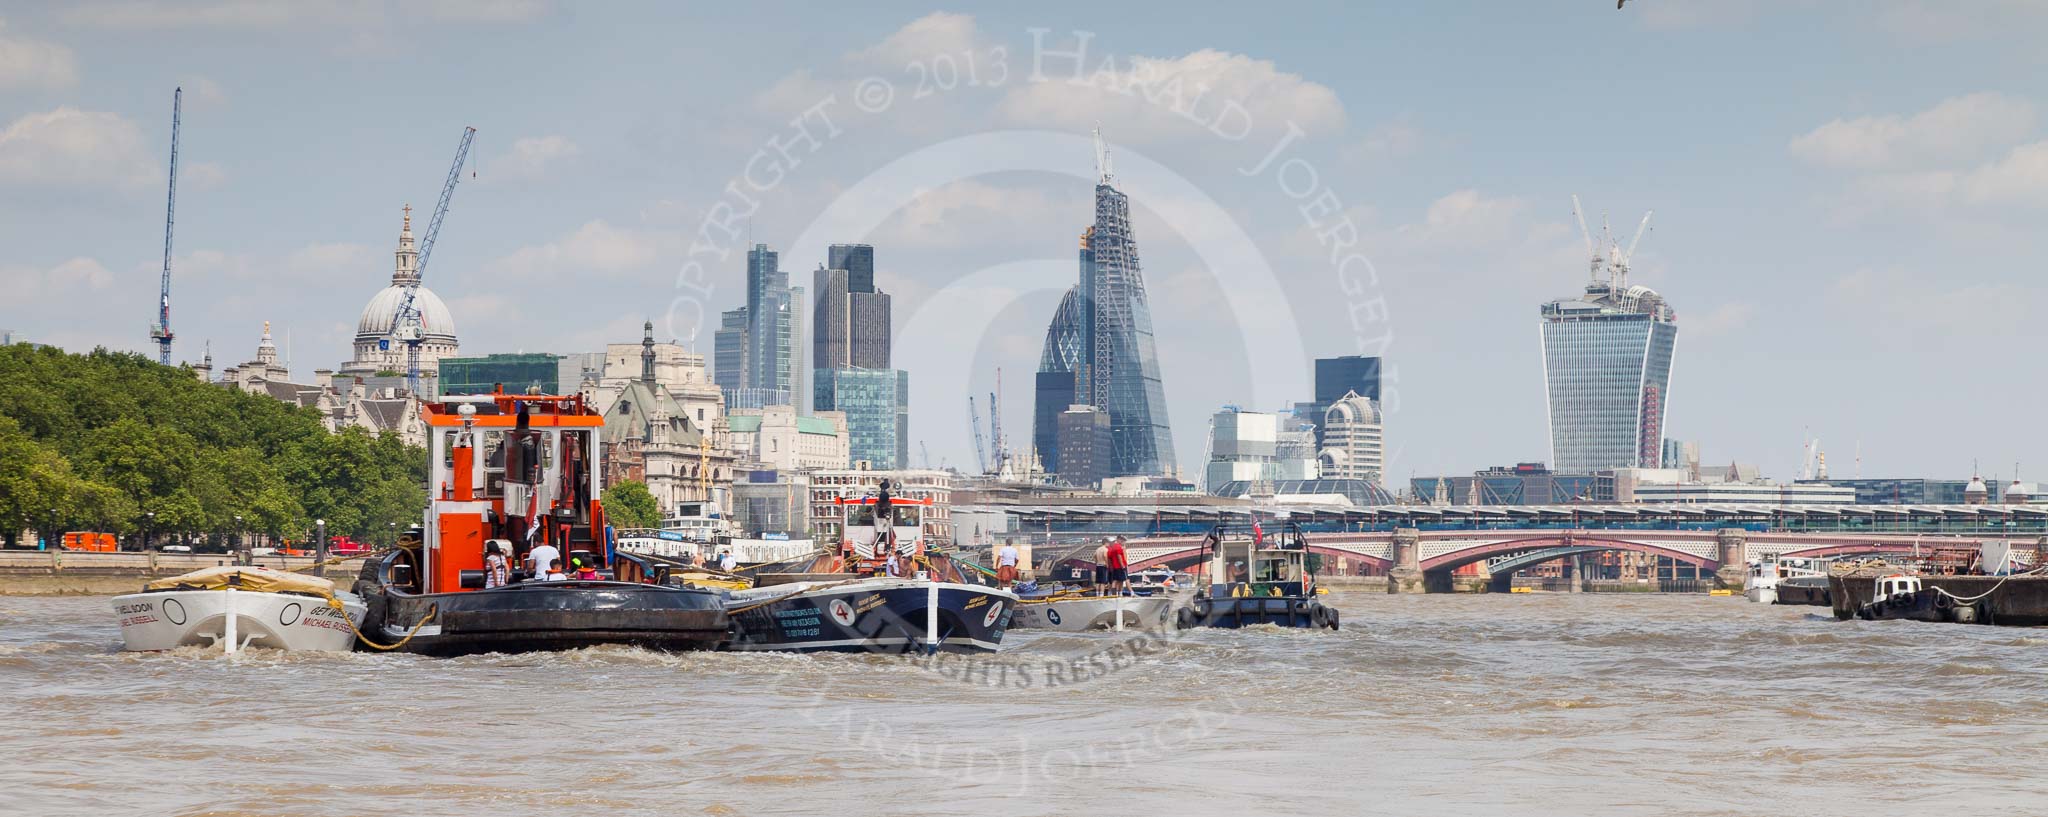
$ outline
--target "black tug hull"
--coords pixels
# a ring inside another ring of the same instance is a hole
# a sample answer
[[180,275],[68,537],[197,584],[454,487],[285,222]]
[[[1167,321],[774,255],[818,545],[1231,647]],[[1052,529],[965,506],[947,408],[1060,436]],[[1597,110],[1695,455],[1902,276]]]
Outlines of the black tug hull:
[[746,651],[834,652],[896,654],[919,653],[936,646],[937,650],[952,653],[996,652],[1011,621],[1016,596],[994,588],[944,582],[938,584],[939,631],[936,645],[926,634],[927,611],[930,607],[930,583],[891,579],[881,579],[817,588],[760,601],[739,597],[727,601],[733,613],[734,638],[728,649]]
[[1828,581],[1824,577],[1814,581],[1809,581],[1794,579],[1780,581],[1775,587],[1776,593],[1775,604],[1783,605],[1832,606],[1832,599]]
[[1190,606],[1180,609],[1178,624],[1181,628],[1203,627],[1235,629],[1262,624],[1293,628],[1328,628],[1334,630],[1339,628],[1339,614],[1335,609],[1322,604],[1318,600],[1296,596],[1196,598]]
[[397,643],[411,635],[398,651],[439,656],[569,650],[602,645],[623,645],[662,651],[716,650],[729,639],[730,622],[716,593],[695,589],[606,581],[529,582],[473,592],[414,594],[368,581],[358,581],[356,591],[371,607],[362,627],[365,635],[383,644]]

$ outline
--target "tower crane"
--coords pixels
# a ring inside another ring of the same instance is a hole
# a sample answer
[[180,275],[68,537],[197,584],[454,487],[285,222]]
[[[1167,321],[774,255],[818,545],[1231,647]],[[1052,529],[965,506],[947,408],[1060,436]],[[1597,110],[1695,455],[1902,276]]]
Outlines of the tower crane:
[[1004,435],[1001,422],[1001,410],[1002,392],[999,366],[996,370],[995,390],[990,394],[990,429],[992,448],[992,470],[1000,475],[1009,461],[1008,441]]
[[159,363],[170,366],[174,334],[170,325],[169,297],[170,293],[176,185],[181,117],[182,87],[177,87],[174,93],[173,122],[169,165],[166,224],[158,319],[151,329],[150,335],[159,347]]
[[427,268],[440,229],[447,214],[461,171],[465,165],[476,129],[472,127],[465,127],[454,159],[422,243],[414,280],[406,289],[404,298],[396,314],[392,330],[393,336],[407,346],[407,388],[414,396],[419,395],[419,354],[425,331],[420,314],[415,304],[417,294]]
[[989,470],[986,450],[978,413],[971,393],[968,398],[969,415],[973,433],[973,437],[978,469],[981,473],[985,473]]

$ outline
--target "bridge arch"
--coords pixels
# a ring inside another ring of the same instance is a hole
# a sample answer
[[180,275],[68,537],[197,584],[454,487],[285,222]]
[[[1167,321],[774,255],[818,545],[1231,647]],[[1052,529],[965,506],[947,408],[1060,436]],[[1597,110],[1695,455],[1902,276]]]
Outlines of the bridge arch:
[[1514,556],[1486,566],[1490,575],[1512,574],[1521,570],[1558,559],[1607,551],[1609,547],[1598,545],[1574,545],[1545,548]]
[[1484,561],[1494,556],[1547,549],[1588,548],[1581,552],[1626,551],[1668,557],[1709,571],[1719,567],[1718,561],[1659,545],[1593,536],[1545,536],[1487,543],[1443,554],[1421,561],[1420,567],[1426,572],[1445,571]]
[[[1133,571],[1164,566],[1174,569],[1184,569],[1192,566],[1201,559],[1205,552],[1200,545],[1157,555],[1132,563],[1129,568]],[[1341,558],[1363,563],[1382,573],[1392,567],[1392,562],[1385,558],[1338,547],[1315,544],[1314,540],[1309,540],[1308,552],[1323,556],[1327,560]]]

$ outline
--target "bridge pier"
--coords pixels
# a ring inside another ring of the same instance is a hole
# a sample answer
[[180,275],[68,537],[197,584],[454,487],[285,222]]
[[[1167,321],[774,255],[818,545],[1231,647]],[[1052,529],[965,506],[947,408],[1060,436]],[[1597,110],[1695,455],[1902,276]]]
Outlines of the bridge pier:
[[[1443,591],[1431,589],[1420,566],[1419,547],[1420,537],[1419,530],[1414,528],[1398,528],[1393,532],[1392,547],[1392,566],[1388,571],[1387,590],[1388,594],[1416,594],[1428,592],[1449,592],[1448,580]],[[1447,571],[1444,579],[1448,579]]]
[[1565,593],[1580,593],[1583,589],[1582,566],[1582,556],[1571,556],[1564,560],[1561,571],[1566,586]]
[[1719,566],[1715,573],[1716,584],[1720,589],[1743,590],[1747,579],[1746,532],[1739,528],[1724,528],[1716,531],[1717,554]]

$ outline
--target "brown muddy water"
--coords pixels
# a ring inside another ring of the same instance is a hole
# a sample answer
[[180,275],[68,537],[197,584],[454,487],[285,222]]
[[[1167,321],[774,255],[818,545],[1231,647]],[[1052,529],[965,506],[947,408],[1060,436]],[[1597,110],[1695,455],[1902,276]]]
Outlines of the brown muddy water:
[[1004,653],[972,662],[835,655],[657,654],[628,649],[445,660],[382,654],[122,654],[107,597],[0,599],[0,815],[706,814],[743,815],[1469,815],[2048,814],[2048,631],[1899,622],[1833,622],[1818,608],[1774,607],[1700,596],[1520,595],[1399,597],[1351,593],[1332,597],[1345,614],[1343,632],[1212,631],[1157,637],[1012,632]]

